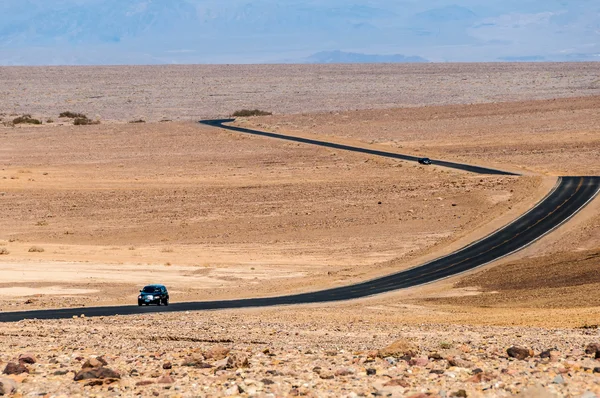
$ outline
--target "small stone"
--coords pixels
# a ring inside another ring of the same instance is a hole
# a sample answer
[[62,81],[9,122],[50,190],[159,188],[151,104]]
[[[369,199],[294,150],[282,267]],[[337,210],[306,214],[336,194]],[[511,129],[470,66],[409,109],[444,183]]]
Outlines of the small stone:
[[368,368],[367,370],[366,368],[366,375],[369,376],[373,376],[377,374],[377,373],[376,369],[372,368]]
[[483,373],[478,373],[467,379],[467,382],[477,383],[481,383],[483,380]]
[[450,395],[453,397],[467,398],[468,395],[464,389],[460,389],[460,390],[454,392]]
[[347,376],[352,375],[355,373],[354,370],[349,368],[344,368],[346,369],[338,369],[335,373],[336,376]]
[[222,346],[215,346],[203,354],[205,359],[207,360],[211,360],[216,361],[221,360],[225,358],[229,355],[230,351],[230,350]]
[[29,373],[29,369],[23,364],[21,363],[17,364],[13,362],[8,362],[3,372],[3,374],[10,375],[18,375],[24,373]]
[[172,377],[168,375],[164,375],[164,376],[159,377],[157,381],[158,384],[173,384],[175,381]]
[[391,365],[395,365],[397,362],[397,360],[393,357],[387,357],[383,359]]
[[405,388],[410,386],[410,384],[406,381],[402,379],[391,379],[391,380],[385,383],[384,386],[385,387],[399,387],[397,386],[405,387]]
[[120,379],[121,377],[119,373],[109,368],[103,367],[98,368],[90,369],[89,368],[83,369],[76,374],[74,378],[75,382],[76,381],[91,379]]
[[172,369],[172,363],[170,362],[165,362],[164,364],[163,362],[162,368],[166,370],[168,370]]
[[378,351],[377,355],[379,358],[383,358],[392,357],[398,359],[409,357],[409,359],[418,355],[418,347],[407,339],[401,339],[394,342],[388,346]]
[[447,360],[449,365],[455,367],[459,367],[468,369],[473,367],[474,366],[472,362],[464,360],[458,357],[448,357]]
[[591,343],[587,345],[585,349],[585,353],[589,355],[596,354],[600,351],[600,343]]
[[526,358],[534,356],[533,355],[533,351],[527,348],[518,346],[513,346],[507,349],[507,353],[509,357],[514,358],[521,360],[525,360]]
[[553,383],[556,384],[565,384],[565,381],[563,376],[562,375],[558,375],[553,379]]
[[327,380],[334,379],[334,377],[335,377],[333,373],[329,371],[322,371],[319,373],[319,377],[322,379]]
[[17,388],[17,385],[15,381],[11,379],[7,378],[0,378],[0,395],[10,395],[16,392]]
[[90,358],[82,365],[82,369],[92,369],[99,368],[108,364],[107,363],[102,357],[98,357],[96,358]]
[[95,386],[99,386],[103,385],[103,381],[98,379],[93,379],[84,384],[86,386],[94,387]]
[[539,358],[550,358],[551,352],[554,349],[549,349],[541,352],[539,356],[541,357]]
[[136,381],[136,386],[145,386],[154,384],[156,383],[152,380],[142,380],[137,382]]
[[187,358],[182,364],[182,366],[193,367],[201,369],[205,369],[212,368],[213,366],[199,359],[193,358]]
[[37,362],[36,358],[33,354],[29,353],[24,353],[26,354],[21,354],[18,359],[19,362],[22,363],[30,364],[34,364]]
[[593,369],[593,373],[600,373],[600,367],[596,367]]
[[237,384],[235,384],[229,388],[225,390],[225,395],[228,396],[235,396],[239,394],[243,393],[243,392]]
[[54,372],[53,375],[57,376],[61,376],[65,375],[70,372],[67,370],[58,370]]
[[274,383],[274,381],[270,379],[265,378],[260,381],[265,385],[273,385]]
[[409,361],[409,364],[412,366],[424,367],[427,366],[429,362],[428,358],[414,358]]

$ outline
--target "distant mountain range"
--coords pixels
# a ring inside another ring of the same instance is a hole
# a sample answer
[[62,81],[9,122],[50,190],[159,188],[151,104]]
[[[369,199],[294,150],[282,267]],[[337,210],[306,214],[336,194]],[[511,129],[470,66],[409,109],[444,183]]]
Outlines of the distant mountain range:
[[[593,0],[565,1],[561,0],[397,0],[0,0],[0,64],[104,64],[233,63],[300,62],[401,62],[448,61],[494,61],[510,59],[596,59],[600,51],[600,2]],[[400,55],[368,56],[364,54],[410,54],[405,57]]]

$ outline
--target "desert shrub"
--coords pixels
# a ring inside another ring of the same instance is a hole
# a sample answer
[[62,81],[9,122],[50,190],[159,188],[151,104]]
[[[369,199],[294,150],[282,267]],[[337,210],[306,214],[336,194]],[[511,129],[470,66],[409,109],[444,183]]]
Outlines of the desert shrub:
[[130,123],[145,123],[145,120],[141,119],[137,119],[139,120],[134,120],[128,122]]
[[78,126],[85,125],[91,125],[100,124],[100,122],[98,121],[94,121],[86,117],[79,117],[74,119],[74,125]]
[[243,109],[237,111],[232,114],[232,116],[236,117],[240,117],[261,116],[265,116],[272,115],[272,113],[270,112],[264,111],[257,109],[251,110],[247,109]]
[[79,113],[72,112],[70,111],[66,111],[68,112],[63,112],[58,116],[61,118],[69,118],[73,119],[78,118],[83,118],[87,119],[87,116],[83,114]]
[[8,255],[9,253],[9,252],[6,248],[2,247],[1,249],[0,247],[0,255]]
[[30,124],[39,125],[43,123],[40,120],[32,118],[30,114],[26,114],[13,119],[12,123],[15,125],[20,124]]
[[27,250],[31,253],[41,253],[45,251],[44,248],[37,246],[33,246]]
[[55,122],[54,121],[54,120],[50,118],[45,122],[50,124]]

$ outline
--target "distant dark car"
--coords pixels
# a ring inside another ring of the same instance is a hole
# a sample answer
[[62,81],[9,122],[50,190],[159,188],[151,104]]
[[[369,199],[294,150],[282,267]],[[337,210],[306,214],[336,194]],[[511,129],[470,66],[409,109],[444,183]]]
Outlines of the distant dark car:
[[420,158],[419,160],[418,158],[418,163],[424,165],[431,165],[432,163],[431,159],[427,158]]
[[166,287],[163,285],[148,285],[143,288],[140,292],[138,299],[138,306],[154,304],[159,305],[169,306],[169,294]]

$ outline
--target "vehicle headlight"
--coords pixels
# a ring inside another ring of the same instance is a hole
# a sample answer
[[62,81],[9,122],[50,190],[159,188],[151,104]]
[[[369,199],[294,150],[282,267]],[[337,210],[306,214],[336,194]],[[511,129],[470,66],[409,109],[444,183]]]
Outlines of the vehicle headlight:
[[138,299],[142,299],[142,298],[141,294],[139,297],[138,295]]

